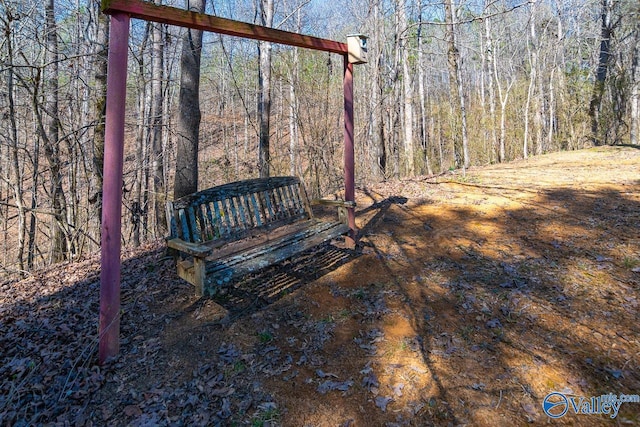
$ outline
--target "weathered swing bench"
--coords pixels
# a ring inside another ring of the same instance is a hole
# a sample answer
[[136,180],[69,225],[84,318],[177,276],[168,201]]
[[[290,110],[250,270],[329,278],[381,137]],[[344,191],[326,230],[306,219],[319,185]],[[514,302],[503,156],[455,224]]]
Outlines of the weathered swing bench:
[[287,259],[299,253],[348,233],[346,208],[355,207],[355,203],[336,200],[314,200],[313,203],[330,204],[338,207],[338,221],[321,221],[314,217],[306,192],[299,179],[295,177],[271,177],[240,181],[209,188],[167,203],[167,216],[170,233],[167,243],[168,247],[174,250],[178,275],[195,286],[197,295],[214,294],[219,288],[233,279],[259,270]]

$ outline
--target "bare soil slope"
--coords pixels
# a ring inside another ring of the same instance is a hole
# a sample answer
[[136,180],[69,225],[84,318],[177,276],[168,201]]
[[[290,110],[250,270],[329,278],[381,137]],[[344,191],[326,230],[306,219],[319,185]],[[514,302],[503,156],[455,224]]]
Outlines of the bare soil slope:
[[[359,190],[358,222],[363,234],[360,251],[352,252],[331,245],[239,283],[214,299],[196,299],[191,288],[175,276],[171,260],[165,257],[160,243],[124,254],[121,356],[106,367],[95,367],[99,261],[98,257],[40,272],[21,282],[0,284],[0,425],[60,424],[91,425],[227,425],[341,426],[450,425],[506,426],[549,423],[550,419],[542,410],[543,397],[553,391],[588,397],[610,393],[640,394],[640,314],[640,149],[611,147],[547,155],[520,162],[471,170],[464,176],[458,174],[375,185]],[[570,412],[553,423],[583,425],[640,424],[640,403],[623,403],[614,421],[608,415],[583,415]]]

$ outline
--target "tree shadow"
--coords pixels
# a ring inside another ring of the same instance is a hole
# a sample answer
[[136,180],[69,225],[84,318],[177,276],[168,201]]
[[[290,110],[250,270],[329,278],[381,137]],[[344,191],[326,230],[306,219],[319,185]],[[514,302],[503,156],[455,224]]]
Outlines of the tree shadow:
[[[473,206],[419,201],[370,194],[371,204],[361,209],[363,246],[355,253],[330,244],[235,283],[220,302],[233,313],[228,324],[214,324],[197,315],[207,300],[194,297],[192,286],[176,278],[173,262],[159,245],[128,254],[122,265],[121,356],[110,365],[96,367],[99,257],[45,271],[19,284],[3,284],[0,311],[0,424],[39,424],[68,421],[78,424],[161,424],[165,421],[222,424],[251,419],[253,413],[267,413],[275,402],[285,422],[302,419],[339,425],[395,423],[401,425],[509,425],[548,421],[540,405],[547,392],[558,391],[589,397],[611,392],[633,394],[640,388],[638,353],[638,304],[640,300],[638,232],[640,205],[632,196],[635,186],[627,192],[549,188],[504,204],[485,202]],[[608,417],[567,415],[558,423],[596,425],[610,423]],[[624,403],[618,416],[621,422],[638,422],[638,404]]]
[[[637,275],[629,267],[638,260],[638,234],[634,232],[640,206],[636,200],[616,191],[591,191],[560,188],[547,190],[518,207],[483,212],[465,207],[447,207],[436,213],[418,204],[388,213],[394,220],[381,223],[377,233],[385,232],[393,247],[387,242],[383,251],[375,241],[371,246],[405,301],[415,330],[420,336],[422,359],[433,375],[441,401],[454,423],[489,424],[502,416],[517,422],[544,422],[541,403],[547,392],[560,391],[585,396],[597,396],[611,392],[633,394],[640,385],[637,362],[637,304],[640,286]],[[626,403],[620,411],[622,420],[637,420],[637,409]],[[587,423],[593,425],[604,421],[594,416]],[[456,230],[441,230],[452,225]]]
[[629,148],[640,149],[640,145],[628,144],[622,143],[618,143],[620,144],[614,144],[615,147],[622,147]]
[[[336,270],[362,256],[361,246],[351,250],[332,243],[327,243],[304,252],[276,265],[263,269],[254,274],[233,281],[221,288],[210,299],[228,310],[228,314],[224,319],[225,323],[254,313],[269,306],[300,288],[315,281],[329,273]],[[358,212],[358,215],[365,215],[373,211],[374,215],[364,223],[359,231],[359,235],[365,235],[375,228],[379,221],[383,220],[388,209],[394,205],[401,205],[407,203],[408,199],[404,197],[390,197],[374,203]],[[318,208],[315,214],[320,217],[328,216],[333,213],[331,209],[325,208]],[[192,312],[202,304],[202,300],[197,302],[184,313]]]
[[[118,362],[102,367],[97,367],[98,332],[100,281],[99,277],[100,265],[99,256],[95,255],[87,259],[53,266],[18,282],[1,284],[0,325],[0,414],[0,425],[39,425],[57,420],[71,421],[82,424],[87,421],[92,410],[87,408],[93,394],[104,386],[107,376],[118,370]],[[122,263],[121,301],[121,347],[124,352],[137,351],[156,336],[155,331],[164,324],[165,316],[148,311],[155,298],[170,298],[171,290],[161,287],[169,280],[167,273],[170,263],[160,247],[151,249],[147,247],[136,251]]]

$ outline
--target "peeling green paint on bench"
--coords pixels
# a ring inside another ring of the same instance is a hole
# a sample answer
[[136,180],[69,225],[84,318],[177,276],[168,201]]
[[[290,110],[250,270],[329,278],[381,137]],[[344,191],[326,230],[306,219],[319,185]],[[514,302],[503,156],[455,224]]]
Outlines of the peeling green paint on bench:
[[[211,188],[181,198],[167,204],[167,215],[170,234],[166,244],[177,252],[176,261],[178,275],[194,285],[198,295],[215,293],[216,289],[236,277],[251,273],[290,258],[296,254],[348,233],[350,227],[343,221],[320,221],[314,218],[306,193],[299,179],[295,177],[272,177],[240,181]],[[341,209],[354,206],[353,202],[327,201]],[[344,219],[346,215],[338,215]]]

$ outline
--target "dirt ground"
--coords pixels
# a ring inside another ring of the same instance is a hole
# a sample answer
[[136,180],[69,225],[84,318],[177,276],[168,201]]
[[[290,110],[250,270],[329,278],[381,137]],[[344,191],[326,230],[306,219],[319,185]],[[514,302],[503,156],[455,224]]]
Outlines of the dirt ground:
[[593,425],[640,425],[640,403],[623,403],[617,416],[576,414],[571,410],[555,421],[543,413],[542,400],[553,391],[576,397],[640,394],[640,227],[640,149],[629,147],[607,147],[539,156],[528,160],[434,177],[372,185],[358,189],[358,223],[362,236],[356,252],[332,244],[237,283],[213,299],[196,299],[190,286],[177,277],[159,242],[124,254],[121,357],[106,366],[95,367],[99,261],[98,257],[40,272],[21,282],[0,284],[0,425],[73,425],[428,426],[509,426],[530,424]]

